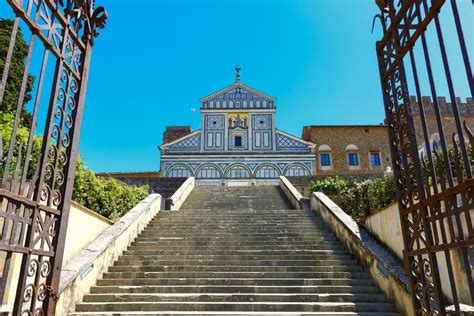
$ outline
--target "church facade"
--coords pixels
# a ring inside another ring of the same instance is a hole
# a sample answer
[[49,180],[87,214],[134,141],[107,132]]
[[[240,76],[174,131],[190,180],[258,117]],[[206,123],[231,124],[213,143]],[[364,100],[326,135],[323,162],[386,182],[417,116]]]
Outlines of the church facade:
[[315,145],[299,138],[279,130],[275,127],[276,99],[242,83],[240,79],[240,68],[236,67],[236,79],[233,84],[224,88],[201,99],[201,128],[185,136],[159,146],[161,153],[161,175],[165,177],[184,177],[195,176],[199,181],[233,180],[272,181],[282,175],[289,176],[304,176],[313,175],[315,168]]

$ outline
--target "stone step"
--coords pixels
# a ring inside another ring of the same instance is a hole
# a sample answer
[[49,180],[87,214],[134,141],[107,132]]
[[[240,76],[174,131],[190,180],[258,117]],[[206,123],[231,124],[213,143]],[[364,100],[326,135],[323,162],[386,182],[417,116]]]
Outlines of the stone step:
[[166,223],[179,225],[198,224],[208,224],[213,225],[217,224],[234,223],[236,224],[244,222],[253,225],[271,223],[293,224],[302,223],[314,223],[318,225],[324,226],[324,223],[316,220],[310,215],[303,214],[299,215],[287,215],[271,214],[255,216],[251,214],[230,215],[226,214],[210,214],[205,216],[188,214],[190,215],[181,214],[173,217],[156,217],[150,221],[150,224],[157,225]]
[[209,245],[206,247],[180,247],[182,248],[174,247],[167,248],[161,247],[158,242],[156,245],[142,246],[131,245],[124,254],[140,253],[145,254],[155,253],[156,254],[189,254],[198,253],[202,255],[205,254],[217,254],[222,255],[230,253],[245,254],[270,254],[309,253],[321,250],[345,250],[342,245],[322,244],[309,247],[299,247],[281,246],[277,248],[275,247],[270,250],[266,247],[230,247],[217,247]]
[[336,311],[343,312],[390,312],[394,310],[392,304],[379,302],[359,302],[355,303],[349,302],[301,302],[297,303],[291,302],[226,302],[217,301],[213,302],[203,302],[199,303],[193,302],[142,302],[133,304],[126,302],[88,303],[81,303],[76,305],[76,311],[111,311],[115,312],[128,311],[180,311],[185,310],[190,311],[273,311],[277,312],[300,311],[313,312],[311,311],[328,312]]
[[257,241],[234,241],[230,240],[226,241],[220,240],[190,240],[186,243],[181,239],[170,240],[150,239],[137,238],[131,245],[133,247],[137,246],[152,247],[159,247],[163,249],[170,247],[174,249],[179,249],[192,247],[197,249],[199,247],[208,249],[209,247],[222,248],[227,248],[232,247],[236,248],[253,249],[263,248],[268,249],[273,249],[280,246],[285,248],[289,247],[293,249],[311,249],[320,245],[340,245],[335,238],[326,237],[328,238],[309,241],[295,241],[291,240],[281,241],[283,240],[275,241],[265,241],[261,242]]
[[332,271],[326,272],[211,272],[207,271],[201,272],[200,271],[196,272],[180,271],[176,272],[159,272],[150,271],[146,272],[105,272],[103,275],[103,279],[118,279],[141,278],[139,279],[148,278],[146,279],[159,278],[227,278],[231,279],[240,278],[306,278],[310,279],[323,278],[349,278],[358,279],[367,278],[370,276],[365,272],[336,272]]
[[261,232],[265,231],[266,232],[297,231],[313,232],[317,231],[328,232],[328,229],[318,228],[311,224],[306,225],[292,224],[294,225],[271,223],[268,224],[263,224],[259,226],[255,226],[245,225],[245,227],[240,227],[237,225],[228,224],[216,225],[213,226],[204,224],[200,226],[196,225],[180,226],[174,226],[162,224],[161,226],[148,226],[147,231],[173,232],[178,232],[186,230],[191,230],[192,232],[219,231],[228,231]]
[[239,265],[244,266],[264,265],[269,266],[286,266],[290,265],[301,266],[318,266],[331,264],[331,262],[343,265],[357,265],[357,263],[348,256],[346,258],[336,259],[326,259],[304,260],[230,260],[208,260],[210,259],[202,260],[159,260],[147,259],[147,260],[136,258],[133,255],[128,258],[120,257],[115,264],[116,266],[133,265],[145,265],[143,266],[154,265],[172,266],[177,265],[194,265],[220,266],[224,265],[229,266]]
[[373,281],[369,279],[331,278],[249,278],[160,278],[135,278],[131,279],[125,278],[123,279],[100,279],[96,282],[98,286],[125,285],[198,285],[260,285],[273,286],[277,285],[281,286],[310,285],[373,285]]
[[91,294],[85,296],[83,302],[184,302],[207,302],[211,301],[234,302],[386,302],[386,297],[382,294],[376,294],[372,293],[368,294],[319,294],[265,293],[261,294],[223,293],[151,293],[144,294],[142,293],[111,293],[109,294]]
[[259,237],[263,236],[272,237],[282,237],[286,238],[297,237],[323,237],[328,233],[314,230],[310,231],[292,231],[280,229],[281,230],[267,231],[257,231],[253,230],[248,232],[244,230],[235,232],[223,230],[216,230],[212,231],[204,230],[200,232],[190,230],[186,231],[181,230],[181,231],[174,230],[168,231],[163,231],[156,229],[158,230],[147,230],[141,233],[140,236],[155,236],[162,237],[181,236],[197,236],[201,237],[224,236],[232,236],[247,237]]
[[[155,312],[157,311],[149,312],[144,311],[140,312],[121,312],[120,315],[134,316],[149,315],[167,315],[178,316],[197,315],[201,316],[208,315],[214,315],[249,316],[249,315],[254,316],[299,316],[303,315],[324,316],[400,316],[400,314],[387,312],[388,313],[374,312],[376,313],[368,312],[255,312],[251,311],[249,312],[241,311],[237,312],[227,311],[219,311],[215,312],[211,311],[207,311],[204,313],[200,311],[175,311]],[[72,312],[67,315],[83,315],[106,316],[117,316],[116,312]]]
[[341,315],[394,316],[394,306],[390,304],[369,276],[335,237],[323,221],[309,211],[293,210],[278,187],[255,187],[239,188],[201,187],[197,186],[179,212],[160,212],[100,279],[71,315],[293,315]]
[[177,241],[184,242],[188,241],[199,242],[217,242],[228,243],[233,241],[235,243],[247,243],[252,242],[258,244],[266,243],[270,242],[277,243],[298,243],[302,242],[309,243],[316,243],[328,240],[333,240],[335,239],[330,239],[326,236],[314,237],[290,237],[286,236],[270,237],[264,235],[262,236],[251,236],[254,238],[248,237],[246,238],[242,237],[237,240],[228,236],[218,237],[220,236],[213,236],[205,237],[199,236],[195,237],[191,236],[180,237],[174,236],[168,237],[160,236],[162,237],[153,236],[149,237],[145,236],[141,236],[137,237],[136,241],[154,241],[158,242],[165,241]]
[[[174,211],[163,211],[157,214],[157,216],[150,221],[153,222],[157,222],[161,220],[170,221],[189,221],[190,219],[203,218],[201,219],[208,218],[211,222],[214,221],[239,219],[243,219],[246,217],[248,222],[253,222],[261,220],[273,220],[277,221],[284,220],[298,220],[303,219],[315,221],[320,223],[324,222],[306,210],[273,210],[263,211],[241,210],[237,211],[233,210],[217,210],[196,210],[188,211],[184,210]],[[252,218],[247,216],[252,215]]]
[[334,240],[334,239],[330,240],[315,242],[308,242],[306,243],[302,242],[298,243],[290,242],[285,243],[273,242],[259,243],[261,242],[230,242],[226,243],[220,242],[208,242],[208,241],[184,243],[180,241],[171,243],[167,241],[145,241],[137,240],[131,243],[130,249],[141,249],[139,248],[148,249],[160,249],[165,250],[170,249],[178,251],[182,250],[193,249],[200,250],[198,249],[207,250],[211,248],[218,250],[222,249],[249,250],[272,249],[280,250],[291,249],[295,250],[304,249],[317,249],[321,246],[332,246],[337,247],[342,245]]
[[306,285],[286,286],[256,286],[252,285],[248,286],[236,285],[206,285],[200,286],[192,285],[168,286],[170,285],[152,286],[93,286],[90,292],[94,294],[105,293],[346,293],[350,294],[367,293],[381,293],[379,289],[374,285],[316,285],[310,286]]
[[203,271],[218,272],[296,272],[361,272],[364,270],[359,266],[328,265],[322,266],[198,266],[194,265],[184,266],[177,266],[137,265],[117,266],[117,265],[109,268],[108,272],[126,272],[133,271],[154,272],[167,271],[172,272],[172,271],[195,272]]
[[178,255],[157,255],[152,253],[148,255],[144,254],[128,254],[122,255],[122,259],[155,260],[159,260],[191,261],[191,260],[198,261],[210,260],[223,261],[246,261],[250,260],[255,261],[270,261],[293,260],[295,261],[300,260],[309,260],[332,259],[348,259],[348,255],[345,251],[329,250],[321,250],[310,254],[292,254],[270,255],[260,255],[256,254],[252,255],[241,255],[237,254],[229,255],[202,255],[198,254]]

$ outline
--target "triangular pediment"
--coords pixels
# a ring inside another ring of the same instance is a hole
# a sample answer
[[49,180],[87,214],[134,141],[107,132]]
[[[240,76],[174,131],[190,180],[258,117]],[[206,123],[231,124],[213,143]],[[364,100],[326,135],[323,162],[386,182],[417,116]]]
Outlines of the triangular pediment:
[[240,82],[235,82],[235,83],[222,89],[215,92],[199,100],[203,103],[207,102],[214,99],[224,99],[229,98],[229,94],[230,95],[234,96],[229,99],[239,98],[244,99],[250,99],[251,97],[264,99],[270,102],[275,102],[275,98],[257,90]]
[[200,142],[201,132],[202,131],[198,130],[190,134],[180,138],[174,141],[160,146],[160,149],[164,149],[170,152],[171,151],[199,151],[200,147]]
[[315,148],[315,144],[303,140],[297,137],[287,133],[277,130],[276,133],[277,150],[291,150],[289,151],[297,150],[295,151],[305,150],[310,151]]

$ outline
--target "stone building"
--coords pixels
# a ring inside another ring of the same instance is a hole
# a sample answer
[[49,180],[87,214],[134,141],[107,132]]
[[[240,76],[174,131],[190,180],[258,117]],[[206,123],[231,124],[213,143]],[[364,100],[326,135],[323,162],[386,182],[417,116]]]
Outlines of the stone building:
[[168,126],[165,131],[163,135],[163,142],[164,144],[173,142],[174,141],[178,139],[188,135],[192,133],[192,129],[191,126]]
[[[437,101],[445,139],[448,144],[452,144],[453,135],[458,133],[457,132],[455,121],[453,114],[452,104],[446,101],[446,97],[438,97]],[[422,100],[425,117],[426,125],[429,137],[428,140],[431,150],[436,142],[438,145],[440,141],[440,132],[438,129],[436,114],[434,110],[434,104],[430,97],[423,97]],[[422,119],[417,102],[415,97],[411,97],[411,106],[413,114],[419,153],[426,153],[427,145],[423,138]],[[472,98],[466,98],[466,102],[462,102],[460,98],[456,98],[456,102],[462,124],[466,123],[467,126],[474,130],[474,102]]]
[[303,176],[312,175],[315,171],[314,144],[303,140],[275,128],[275,98],[242,83],[240,79],[240,68],[236,67],[236,78],[234,83],[201,99],[201,124],[202,128],[178,139],[168,142],[170,134],[176,127],[168,127],[164,135],[165,143],[159,147],[161,151],[161,174],[165,177],[182,177],[195,176],[200,182],[230,180],[251,183],[270,181],[275,181],[280,175],[295,176]]
[[391,166],[390,151],[388,142],[387,129],[385,125],[320,125],[318,126],[304,126],[302,134],[302,139],[316,144],[316,170],[315,175],[322,176],[337,175],[350,177],[355,176],[382,175],[385,172],[386,168]]
[[[379,176],[384,174],[391,165],[391,158],[387,127],[383,124],[378,125],[334,125],[304,126],[301,138],[316,144],[316,166],[314,175],[318,177],[338,175],[346,178]],[[434,105],[430,97],[423,97],[423,106],[428,134],[428,139],[430,148],[440,141],[440,137]],[[447,102],[445,97],[439,97],[437,100],[444,133],[447,143],[452,143],[452,137],[457,131],[452,109],[452,104]],[[422,121],[418,105],[415,97],[411,97],[411,105],[419,153],[425,153],[428,147],[424,139]],[[471,97],[464,102],[457,98],[457,104],[462,122],[474,129],[474,103]]]

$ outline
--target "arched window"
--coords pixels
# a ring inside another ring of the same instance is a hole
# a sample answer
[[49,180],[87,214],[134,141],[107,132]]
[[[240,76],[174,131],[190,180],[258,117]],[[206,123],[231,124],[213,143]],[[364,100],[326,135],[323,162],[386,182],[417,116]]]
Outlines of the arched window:
[[196,177],[202,179],[216,179],[221,178],[221,175],[218,169],[214,166],[210,165],[206,165],[199,169],[196,174]]
[[190,168],[184,165],[177,165],[175,166],[174,166],[168,171],[167,176],[170,177],[190,177],[192,174]]
[[255,174],[257,179],[258,178],[269,179],[277,178],[281,175],[280,174],[278,170],[275,166],[269,165],[265,165],[263,166],[258,168]]
[[221,104],[220,101],[216,101],[216,108],[220,108]]
[[233,166],[227,171],[226,176],[227,178],[236,179],[245,179],[250,178],[250,174],[248,170],[244,167],[240,165],[235,165],[237,166]]
[[296,164],[294,165],[290,165],[285,171],[285,176],[309,176],[310,174],[306,168],[301,165]]
[[209,104],[209,108],[214,108],[214,101],[210,101]]

